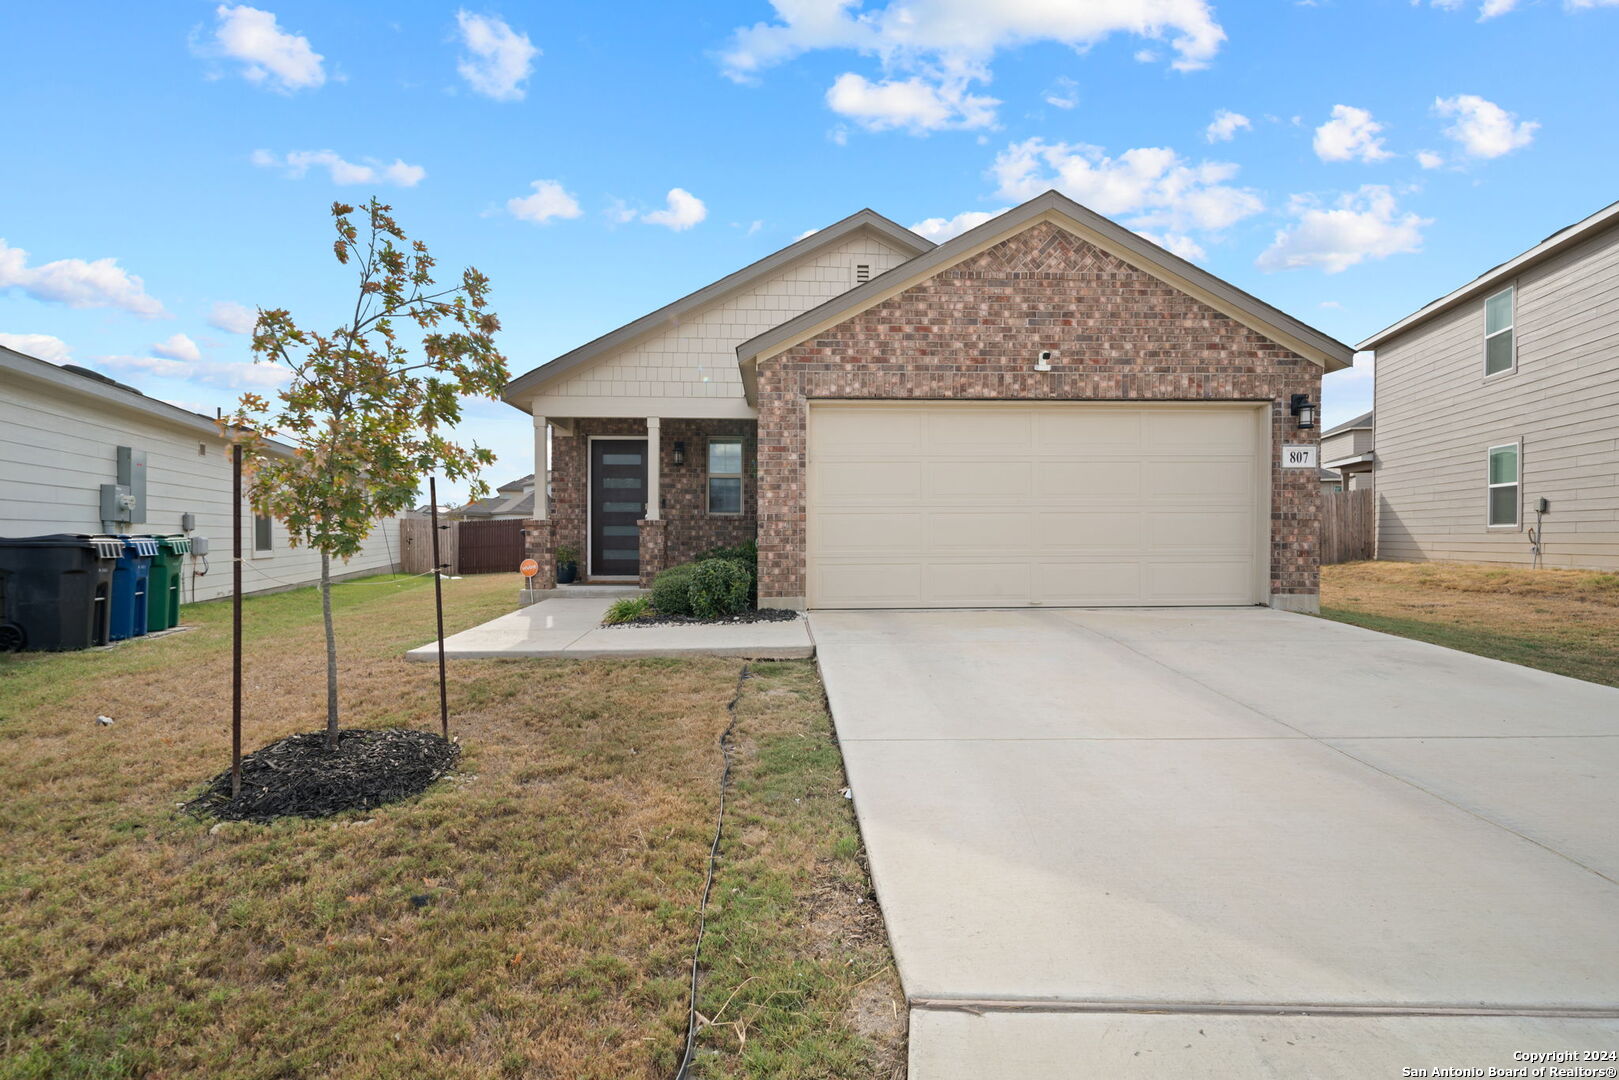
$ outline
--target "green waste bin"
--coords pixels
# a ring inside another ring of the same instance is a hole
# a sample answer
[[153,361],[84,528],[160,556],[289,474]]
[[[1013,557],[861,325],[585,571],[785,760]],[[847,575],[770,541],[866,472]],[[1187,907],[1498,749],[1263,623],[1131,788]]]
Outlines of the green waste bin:
[[157,537],[157,551],[152,560],[147,589],[146,629],[148,633],[178,626],[184,556],[190,552],[190,538],[183,535]]

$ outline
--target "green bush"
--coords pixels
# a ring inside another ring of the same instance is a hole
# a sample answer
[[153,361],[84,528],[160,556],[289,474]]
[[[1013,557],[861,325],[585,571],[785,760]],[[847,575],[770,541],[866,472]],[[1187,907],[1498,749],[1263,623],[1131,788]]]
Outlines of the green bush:
[[693,561],[699,563],[712,559],[723,559],[744,564],[749,571],[756,574],[757,560],[757,540],[750,539],[740,544],[727,547],[718,547],[696,555]]
[[661,615],[692,615],[690,587],[697,568],[696,563],[684,563],[663,570],[654,577],[651,589],[651,605]]
[[715,557],[698,563],[689,584],[689,600],[692,614],[705,619],[736,614],[748,608],[753,576],[741,562]]
[[652,605],[651,598],[644,596],[621,598],[610,605],[603,617],[603,623],[610,624],[629,622],[639,618],[646,614]]

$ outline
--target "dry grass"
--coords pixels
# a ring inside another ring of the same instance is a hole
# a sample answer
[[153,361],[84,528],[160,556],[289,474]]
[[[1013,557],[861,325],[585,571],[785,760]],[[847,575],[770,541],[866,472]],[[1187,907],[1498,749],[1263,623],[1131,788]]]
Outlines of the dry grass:
[[1361,562],[1322,567],[1322,615],[1334,619],[1608,685],[1619,685],[1619,574],[1561,569],[1531,570],[1477,564]]
[[[460,771],[418,799],[340,820],[217,827],[179,815],[174,806],[228,761],[228,607],[215,603],[186,609],[192,632],[97,652],[0,659],[0,764],[8,781],[0,816],[0,1078],[247,1077],[667,1077],[680,1053],[695,910],[715,810],[721,733],[739,668],[734,661],[459,662],[449,667],[453,730],[466,748]],[[891,1055],[891,1038],[860,1033],[857,982],[891,979],[880,937],[846,964],[825,962],[803,912],[828,880],[869,891],[812,669],[796,663],[750,683],[739,707],[746,746],[734,812],[759,833],[725,865],[708,997],[741,965],[752,975],[720,1022],[748,1017],[746,1048],[728,1027],[705,1032],[705,1045],[724,1049],[695,1075],[749,1075],[745,1054],[774,1045],[800,1076],[875,1076]],[[431,636],[431,589],[420,581],[344,586],[338,596],[346,725],[436,725],[435,666],[404,663],[401,653]],[[323,714],[318,603],[308,590],[248,601],[247,749],[320,724]],[[448,583],[447,629],[454,631],[510,609],[514,584],[502,576]],[[828,1064],[791,1056],[797,1028],[816,1031]],[[768,981],[792,1009],[755,1003],[750,989]],[[791,810],[776,804],[782,790],[797,791]]]

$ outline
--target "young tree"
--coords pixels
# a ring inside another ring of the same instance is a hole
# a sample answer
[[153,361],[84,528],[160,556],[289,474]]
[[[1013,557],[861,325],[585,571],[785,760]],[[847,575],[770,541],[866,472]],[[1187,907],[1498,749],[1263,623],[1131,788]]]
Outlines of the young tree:
[[[413,505],[424,475],[433,470],[451,479],[470,479],[474,498],[489,490],[477,473],[495,459],[489,449],[449,441],[444,432],[461,418],[461,396],[497,396],[508,379],[507,364],[493,342],[500,321],[488,307],[489,280],[473,268],[464,269],[458,286],[438,289],[433,276],[434,261],[423,242],[408,240],[386,206],[374,197],[362,210],[362,227],[353,223],[354,206],[333,203],[337,262],[357,269],[360,284],[350,319],[327,335],[301,329],[285,309],[261,309],[251,343],[255,359],[282,366],[291,379],[272,401],[253,393],[243,394],[236,412],[221,423],[244,447],[251,470],[251,498],[256,511],[284,521],[294,542],[318,550],[327,665],[327,747],[337,748],[338,710],[337,655],[331,601],[331,560],[354,556],[375,524]],[[265,436],[293,445],[292,457],[266,453]],[[414,354],[400,338],[412,322],[420,332],[419,349]]]

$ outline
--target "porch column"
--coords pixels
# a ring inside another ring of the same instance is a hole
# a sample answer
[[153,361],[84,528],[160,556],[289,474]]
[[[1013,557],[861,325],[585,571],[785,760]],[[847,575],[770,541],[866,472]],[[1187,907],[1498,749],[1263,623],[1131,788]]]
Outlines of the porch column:
[[548,497],[547,493],[548,467],[548,423],[546,417],[536,412],[533,416],[534,434],[534,477],[535,481],[534,520],[543,521],[548,520]]
[[646,520],[657,521],[661,519],[660,504],[661,444],[661,423],[659,417],[648,417],[646,421],[647,427],[647,498],[645,516]]

